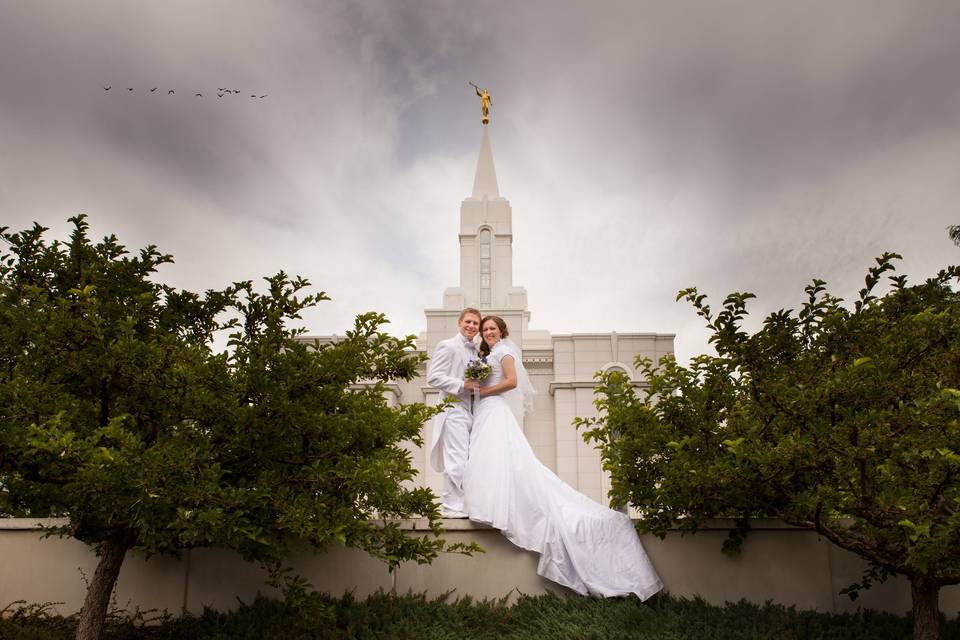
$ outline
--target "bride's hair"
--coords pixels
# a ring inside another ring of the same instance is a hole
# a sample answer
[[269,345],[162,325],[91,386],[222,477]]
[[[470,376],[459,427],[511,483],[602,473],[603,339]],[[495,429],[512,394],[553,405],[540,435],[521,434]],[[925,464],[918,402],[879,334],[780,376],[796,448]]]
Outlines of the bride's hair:
[[480,355],[486,357],[491,351],[490,347],[482,337],[483,328],[487,321],[492,321],[496,323],[501,333],[501,339],[508,337],[509,333],[505,321],[500,317],[492,315],[488,315],[482,319],[480,324],[481,338],[481,344],[479,348]]

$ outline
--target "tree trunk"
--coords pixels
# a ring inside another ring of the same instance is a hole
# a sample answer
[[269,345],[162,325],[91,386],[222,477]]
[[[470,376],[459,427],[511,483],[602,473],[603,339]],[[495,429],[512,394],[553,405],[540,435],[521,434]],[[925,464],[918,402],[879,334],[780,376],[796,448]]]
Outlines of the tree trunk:
[[925,576],[911,576],[913,628],[913,640],[939,640],[941,636],[939,609],[939,593],[940,585]]
[[118,534],[100,544],[98,549],[99,561],[92,580],[89,585],[79,617],[75,640],[100,640],[111,595],[129,545],[122,534]]

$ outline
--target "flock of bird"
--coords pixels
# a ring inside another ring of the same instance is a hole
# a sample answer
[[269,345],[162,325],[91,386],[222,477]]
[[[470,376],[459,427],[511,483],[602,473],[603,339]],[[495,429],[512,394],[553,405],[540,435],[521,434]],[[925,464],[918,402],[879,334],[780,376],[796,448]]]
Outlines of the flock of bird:
[[[222,88],[217,88],[217,97],[222,99],[225,95],[232,94],[239,94],[242,92],[238,89]],[[249,98],[262,99],[267,97],[267,94],[262,95],[250,94]],[[176,93],[174,89],[169,89],[166,95],[173,95]],[[204,97],[202,92],[196,92],[193,97]],[[152,93],[157,91],[158,87],[154,87],[146,91]],[[109,91],[112,89],[112,85],[103,87],[104,91]],[[136,89],[132,87],[126,87],[127,92],[132,92]]]

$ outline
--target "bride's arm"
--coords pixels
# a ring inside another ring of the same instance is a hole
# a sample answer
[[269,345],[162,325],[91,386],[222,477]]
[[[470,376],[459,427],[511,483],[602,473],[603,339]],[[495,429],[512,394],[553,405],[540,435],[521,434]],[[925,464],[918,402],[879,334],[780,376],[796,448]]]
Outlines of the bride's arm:
[[517,371],[513,355],[506,355],[500,360],[503,371],[504,379],[497,384],[485,387],[480,387],[479,392],[480,396],[492,395],[501,393],[516,388],[517,384]]

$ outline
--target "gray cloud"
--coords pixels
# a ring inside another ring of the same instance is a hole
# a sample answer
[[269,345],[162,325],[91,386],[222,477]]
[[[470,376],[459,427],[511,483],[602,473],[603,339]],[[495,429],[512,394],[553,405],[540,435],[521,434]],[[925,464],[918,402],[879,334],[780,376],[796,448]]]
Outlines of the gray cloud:
[[[755,290],[758,312],[797,304],[810,277],[825,277],[845,296],[856,290],[872,257],[884,250],[902,251],[905,271],[920,278],[960,257],[942,229],[957,219],[960,155],[960,8],[955,3],[787,2],[387,2],[383,2],[197,3],[4,2],[0,31],[0,223],[22,228],[35,218],[62,232],[66,216],[86,210],[100,233],[117,232],[130,247],[155,242],[179,259],[166,276],[180,286],[203,288],[284,269],[307,275],[336,298],[306,319],[316,332],[342,331],[354,313],[372,308],[386,311],[401,334],[423,329],[422,308],[438,305],[443,288],[457,283],[457,206],[470,192],[479,139],[478,108],[467,81],[490,87],[495,104],[491,132],[501,191],[514,204],[516,281],[529,289],[534,326],[558,331],[676,331],[681,358],[707,348],[698,317],[672,299],[677,289],[695,284],[718,299],[731,290]],[[216,87],[241,88],[242,94],[216,98]]]

